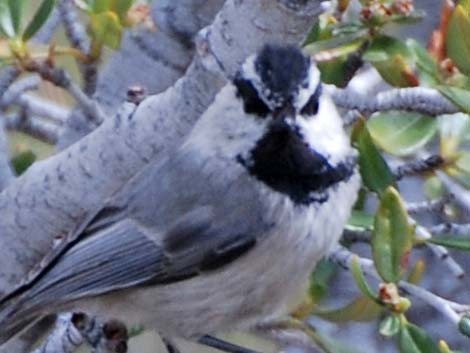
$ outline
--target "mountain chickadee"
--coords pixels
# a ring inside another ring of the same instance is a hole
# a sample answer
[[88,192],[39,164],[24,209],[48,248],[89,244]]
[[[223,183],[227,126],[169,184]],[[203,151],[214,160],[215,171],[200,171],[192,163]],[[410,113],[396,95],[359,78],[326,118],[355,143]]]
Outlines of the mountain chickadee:
[[315,65],[294,46],[267,45],[256,55],[248,58],[231,83],[224,87],[181,146],[159,163],[148,166],[129,182],[50,256],[48,263],[30,280],[0,300],[0,342],[6,340],[42,314],[64,310],[78,310],[106,318],[111,317],[157,330],[162,336],[194,339],[209,333],[234,329],[248,330],[262,320],[287,314],[299,303],[294,300],[305,286],[316,263],[330,251],[337,242],[354,203],[359,186],[355,152],[351,147],[340,118],[330,98],[322,90],[319,72]]

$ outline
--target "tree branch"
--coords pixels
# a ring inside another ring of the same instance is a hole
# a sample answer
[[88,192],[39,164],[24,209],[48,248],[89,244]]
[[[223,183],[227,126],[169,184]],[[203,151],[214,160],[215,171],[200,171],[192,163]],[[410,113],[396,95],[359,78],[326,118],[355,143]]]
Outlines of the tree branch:
[[411,88],[393,89],[380,93],[373,97],[369,95],[362,95],[346,89],[339,89],[333,86],[327,86],[337,106],[349,110],[357,110],[363,114],[368,115],[380,111],[400,110],[416,112],[431,116],[436,116],[444,114],[458,113],[459,109],[455,105],[445,98],[437,91],[433,89],[420,87]]
[[[58,5],[58,10],[65,28],[66,33],[73,47],[79,50],[86,55],[90,55],[90,42],[84,26],[80,20],[73,0],[61,0]],[[83,80],[83,89],[86,95],[90,96],[95,92],[97,81],[97,62],[86,64],[82,63],[79,65]]]
[[40,63],[36,63],[27,69],[38,73],[43,79],[48,81],[59,87],[60,87],[68,91],[75,100],[78,105],[90,122],[96,126],[100,124],[105,120],[105,116],[98,103],[86,95],[78,85],[73,82],[67,72],[61,69],[49,66],[46,61]]
[[[425,244],[434,254],[437,258],[443,262],[450,271],[456,278],[461,279],[465,276],[465,272],[462,267],[458,264],[445,247],[427,242]],[[420,225],[416,225],[415,233],[418,238],[425,239],[430,239],[432,236],[428,229]],[[410,223],[415,221],[414,220],[410,220]]]
[[445,223],[441,224],[430,227],[429,229],[432,234],[447,234],[465,236],[469,236],[470,234],[470,224]]
[[440,199],[433,200],[420,202],[411,203],[407,203],[407,210],[409,214],[415,214],[427,212],[441,212],[445,206],[451,201],[452,197],[447,196]]
[[446,174],[440,171],[437,171],[436,174],[443,184],[449,193],[453,195],[455,201],[465,212],[468,216],[470,213],[470,192],[459,184],[454,180]]
[[446,162],[441,156],[437,155],[433,155],[423,159],[418,159],[408,162],[402,164],[394,168],[393,172],[397,180],[401,180],[404,176],[414,176],[419,175],[433,171],[441,167]]
[[7,130],[19,131],[34,137],[47,143],[54,145],[58,140],[60,128],[57,124],[50,122],[44,120],[34,116],[29,115],[26,111],[23,111],[18,114],[6,117],[5,120],[5,126]]
[[[103,110],[108,117],[112,118],[123,101],[125,101],[128,88],[136,85],[141,86],[151,95],[162,92],[174,84],[176,80],[182,76],[190,64],[194,54],[194,46],[191,41],[200,29],[210,24],[217,13],[223,5],[224,0],[187,0],[183,1],[159,0],[152,3],[151,14],[158,30],[153,30],[143,26],[125,32],[120,49],[113,53],[106,65],[100,72],[94,97],[100,104]],[[97,126],[89,126],[86,119],[80,112],[75,110],[67,121],[57,147],[62,150],[92,131]]]
[[[400,281],[398,284],[400,289],[416,298],[421,300],[440,312],[445,318],[456,326],[457,326],[464,314],[470,312],[470,305],[465,305],[453,302],[438,296],[420,287],[404,281]],[[338,247],[331,256],[332,260],[342,267],[349,270],[351,269],[351,264],[354,254],[347,249],[342,247]],[[362,269],[365,274],[380,281],[381,280],[376,271],[372,260],[364,258],[359,258],[359,262]]]

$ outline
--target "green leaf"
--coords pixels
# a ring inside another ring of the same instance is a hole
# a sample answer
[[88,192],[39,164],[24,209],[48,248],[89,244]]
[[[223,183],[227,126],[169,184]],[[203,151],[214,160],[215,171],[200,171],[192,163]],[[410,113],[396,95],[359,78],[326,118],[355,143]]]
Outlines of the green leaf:
[[8,2],[8,0],[0,0],[0,27],[3,34],[9,38],[13,38],[16,34],[12,20],[12,19]]
[[20,153],[13,158],[12,157],[11,163],[17,175],[21,175],[23,173],[34,163],[36,159],[36,155],[30,150],[26,150],[26,151]]
[[407,323],[400,329],[399,345],[401,353],[441,353],[441,352],[438,346],[431,338],[427,333],[420,328],[412,324]]
[[111,8],[113,0],[94,0],[91,7],[92,9],[92,13],[97,14],[111,10]]
[[379,36],[374,39],[369,47],[366,51],[364,55],[364,60],[368,61],[372,63],[384,61],[393,59],[396,55],[400,55],[407,60],[412,60],[412,54],[405,43],[395,38],[388,36]]
[[353,230],[372,230],[374,225],[374,217],[371,215],[363,211],[357,210],[353,210],[351,216],[348,221],[346,228]]
[[128,12],[132,5],[134,1],[135,0],[112,0],[111,9],[118,15],[121,20],[121,23],[126,17]]
[[391,315],[386,317],[380,322],[379,329],[380,334],[386,337],[392,337],[397,334],[400,330],[401,326],[401,322],[398,316],[396,315]]
[[332,38],[333,24],[331,15],[327,13],[322,13],[324,14],[319,15],[318,20],[313,24],[312,28],[308,34],[306,39],[303,45],[306,46],[314,42]]
[[412,69],[413,61],[413,55],[407,46],[399,40],[388,36],[379,36],[373,40],[363,57],[367,61],[368,61],[375,67],[386,82],[394,86],[401,87],[417,86],[419,82]]
[[362,322],[368,322],[376,319],[384,309],[383,307],[379,305],[374,301],[364,296],[362,296],[355,299],[344,307],[330,310],[315,310],[313,314],[320,317],[325,320],[333,322],[339,322],[344,323],[349,321]]
[[389,60],[386,60],[372,63],[377,70],[385,81],[391,85],[395,87],[413,87],[419,85],[419,81],[417,77],[414,73],[412,68],[407,62],[403,56],[398,54],[394,56]]
[[394,177],[387,164],[375,145],[364,120],[360,119],[355,126],[352,133],[352,140],[359,153],[359,168],[362,179],[366,187],[370,190],[378,193],[379,194],[383,193],[386,188],[391,185],[395,185]]
[[361,268],[358,256],[354,255],[351,262],[351,271],[358,287],[363,294],[370,299],[378,304],[380,304],[378,297],[369,286],[365,278]]
[[9,9],[12,23],[15,35],[19,33],[20,31],[21,23],[21,19],[25,2],[25,0],[8,0]]
[[119,49],[122,37],[122,31],[123,29],[117,16],[114,12],[107,11],[102,13],[96,14],[91,14],[91,26],[93,35],[96,41],[100,43],[113,49]]
[[313,303],[317,303],[321,301],[326,295],[328,291],[330,281],[336,272],[337,265],[329,260],[323,258],[316,266],[311,276],[310,281],[309,295]]
[[362,66],[361,52],[366,40],[364,31],[356,31],[353,33],[348,33],[343,35],[339,35],[329,38],[311,43],[304,48],[305,52],[311,55],[321,56],[322,58],[318,64],[322,77],[322,81],[330,84],[334,84],[339,87],[344,87],[349,81],[360,66]]
[[40,6],[27,26],[22,36],[23,41],[27,41],[35,35],[40,28],[41,28],[48,18],[53,9],[55,4],[55,0],[44,0]]
[[420,73],[420,78],[424,78],[431,85],[436,85],[440,80],[440,76],[439,69],[438,65],[436,61],[422,45],[418,42],[412,39],[408,39],[405,43],[414,57],[414,61]]
[[316,41],[304,47],[305,52],[312,55],[324,52],[329,52],[336,57],[352,53],[358,50],[363,44],[366,40],[364,30],[358,33],[356,32],[324,39],[322,40]]
[[390,111],[374,114],[367,124],[368,129],[375,143],[384,150],[389,153],[398,156],[407,156],[415,153],[433,138],[437,130],[437,123],[435,119],[413,112],[406,112]]
[[460,88],[440,85],[435,87],[440,91],[441,95],[442,94],[464,112],[468,114],[470,113],[470,91]]
[[470,75],[470,16],[469,11],[460,4],[454,10],[451,16],[445,41],[447,53],[448,55],[459,69],[462,72],[467,75]]
[[409,257],[413,244],[413,229],[409,223],[406,208],[398,192],[392,187],[388,187],[381,198],[380,203],[375,219],[374,229],[371,240],[372,252],[375,265],[378,272],[384,281],[389,282],[398,282],[407,266]]
[[[331,61],[322,62],[317,65],[321,73],[321,80],[325,83],[334,85],[338,87],[342,88],[346,87],[349,82],[358,68],[358,65],[362,65],[362,63],[358,62],[353,65],[349,64],[348,57],[345,56]],[[353,68],[353,70],[350,69]]]
[[470,233],[469,236],[434,236],[431,238],[426,241],[428,242],[459,250],[468,251],[470,251]]

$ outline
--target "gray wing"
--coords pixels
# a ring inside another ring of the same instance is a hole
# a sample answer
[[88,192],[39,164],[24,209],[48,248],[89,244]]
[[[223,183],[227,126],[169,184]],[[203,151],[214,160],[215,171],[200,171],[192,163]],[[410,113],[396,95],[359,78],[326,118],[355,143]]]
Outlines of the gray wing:
[[22,316],[18,314],[30,311],[40,310],[48,305],[66,303],[80,298],[98,295],[135,286],[156,285],[166,284],[187,279],[203,272],[216,270],[241,256],[255,245],[256,239],[254,235],[241,234],[233,230],[222,235],[218,232],[224,231],[214,221],[214,210],[210,207],[200,207],[180,217],[161,238],[158,244],[150,230],[131,220],[125,220],[103,229],[72,246],[30,284],[16,302],[9,316]]
[[50,305],[63,303],[84,297],[102,294],[135,286],[160,285],[188,279],[206,271],[214,271],[235,260],[250,250],[272,224],[264,222],[260,205],[251,181],[230,169],[223,166],[212,169],[207,175],[206,160],[183,154],[179,154],[165,162],[145,169],[145,173],[140,173],[101,209],[89,217],[64,243],[54,250],[42,267],[28,281],[0,300],[0,326],[2,326],[3,311],[7,307],[12,309],[11,314],[23,312],[29,308],[39,311]]

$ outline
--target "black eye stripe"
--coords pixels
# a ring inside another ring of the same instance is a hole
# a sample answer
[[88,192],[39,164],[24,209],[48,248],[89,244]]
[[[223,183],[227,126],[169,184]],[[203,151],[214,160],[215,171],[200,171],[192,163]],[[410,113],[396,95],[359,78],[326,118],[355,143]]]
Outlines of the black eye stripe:
[[317,87],[315,91],[311,96],[307,102],[303,107],[300,112],[300,114],[310,116],[317,114],[319,106],[319,100],[322,90],[322,84],[320,83]]
[[243,99],[244,103],[244,108],[246,112],[251,114],[255,114],[261,117],[265,117],[269,114],[270,110],[269,108],[263,101],[259,96],[258,92],[250,81],[243,79],[239,74],[234,78],[233,82],[237,89],[237,95]]

